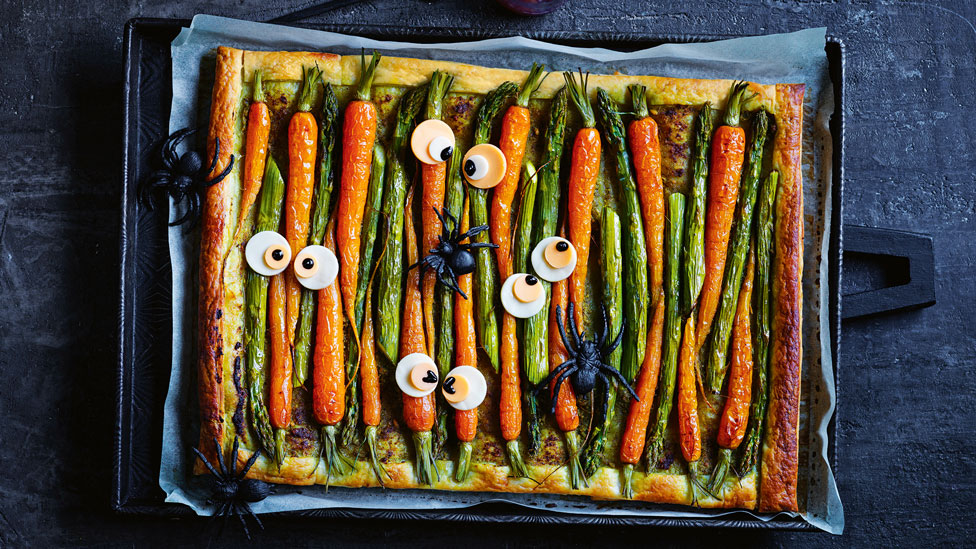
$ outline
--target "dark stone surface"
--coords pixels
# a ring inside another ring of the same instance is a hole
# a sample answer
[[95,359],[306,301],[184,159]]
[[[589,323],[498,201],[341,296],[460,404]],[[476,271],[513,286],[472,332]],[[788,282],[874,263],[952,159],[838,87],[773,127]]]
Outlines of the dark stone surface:
[[[976,483],[974,432],[976,333],[972,324],[976,211],[975,133],[970,125],[976,67],[976,6],[962,2],[916,3],[801,1],[571,1],[554,14],[533,20],[503,13],[492,1],[369,1],[320,16],[317,21],[354,24],[364,22],[429,27],[469,27],[607,30],[735,35],[779,32],[824,25],[848,45],[846,222],[929,233],[934,237],[937,306],[921,310],[845,323],[839,384],[841,418],[837,430],[840,491],[848,515],[846,535],[707,531],[478,526],[276,518],[268,521],[261,543],[463,543],[470,545],[574,543],[595,544],[611,539],[675,544],[713,541],[771,545],[861,546],[936,545],[970,539],[976,532],[966,513],[973,506]],[[0,545],[187,545],[206,539],[206,521],[118,517],[109,511],[118,276],[118,209],[121,180],[122,26],[133,16],[186,17],[201,11],[264,21],[310,3],[245,0],[213,8],[202,2],[121,2],[104,6],[36,0],[7,1],[0,27],[4,72],[0,89],[0,166],[0,293],[2,297],[0,391]],[[236,529],[228,528],[221,540],[243,541]]]

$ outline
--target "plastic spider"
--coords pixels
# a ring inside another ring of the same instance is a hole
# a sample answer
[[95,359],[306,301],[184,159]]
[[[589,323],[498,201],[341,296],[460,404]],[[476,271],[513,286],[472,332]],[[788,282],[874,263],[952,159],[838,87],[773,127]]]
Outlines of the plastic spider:
[[212,179],[207,181],[207,177],[215,169],[220,152],[220,142],[218,137],[215,142],[215,152],[210,166],[205,168],[202,155],[193,149],[178,156],[176,149],[185,138],[198,130],[192,129],[181,129],[169,136],[160,149],[162,167],[151,174],[143,187],[143,198],[148,197],[150,207],[156,207],[152,192],[162,189],[178,203],[187,200],[187,211],[178,219],[169,224],[173,226],[192,220],[191,227],[195,225],[200,213],[203,190],[219,182],[230,173],[234,163],[233,154],[226,168]]
[[213,439],[218,460],[219,471],[210,463],[201,451],[194,447],[192,450],[214,476],[212,497],[207,501],[208,505],[214,505],[218,507],[214,517],[238,516],[246,535],[250,540],[250,535],[244,516],[246,514],[251,516],[263,530],[263,525],[258,517],[251,511],[249,503],[261,501],[269,495],[270,489],[268,484],[260,480],[244,478],[260,454],[260,450],[256,451],[244,465],[241,471],[237,472],[237,465],[239,446],[239,439],[235,436],[232,452],[231,465],[229,472],[222,453],[222,448],[217,438]]
[[[444,209],[443,214],[433,207],[435,213],[442,224],[442,235],[438,236],[439,242],[422,260],[415,264],[410,266],[410,270],[419,265],[422,273],[429,268],[434,270],[440,283],[460,294],[464,299],[469,297],[458,287],[457,276],[472,273],[475,268],[475,260],[473,251],[480,248],[497,248],[497,244],[476,242],[466,243],[461,242],[488,229],[488,225],[482,225],[474,227],[463,233],[458,234],[459,226],[456,218]],[[445,217],[451,221],[452,228],[448,228]]]
[[[578,331],[574,314],[574,303],[568,305],[568,322],[563,321],[561,307],[556,306],[557,323],[562,340],[570,358],[555,368],[550,374],[535,390],[540,392],[548,388],[553,379],[557,379],[551,394],[556,396],[560,387],[570,376],[574,391],[579,395],[590,393],[599,382],[606,394],[603,400],[605,406],[608,401],[610,382],[608,374],[627,389],[635,400],[640,401],[636,393],[620,372],[602,361],[617,348],[621,342],[623,333],[623,325],[613,341],[608,346],[609,326],[605,307],[601,308],[603,327],[597,340],[585,340],[585,333]],[[566,323],[573,337],[572,341],[566,336]],[[552,413],[555,413],[556,399],[552,398]]]

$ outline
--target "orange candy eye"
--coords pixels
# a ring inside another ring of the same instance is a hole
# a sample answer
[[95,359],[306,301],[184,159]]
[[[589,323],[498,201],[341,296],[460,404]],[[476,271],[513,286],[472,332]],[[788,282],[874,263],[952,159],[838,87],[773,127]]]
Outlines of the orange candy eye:
[[334,253],[331,249],[318,245],[309,245],[300,251],[296,256],[294,262],[294,272],[300,284],[310,290],[320,290],[332,285],[338,274],[338,261]]
[[423,122],[415,128],[411,136],[411,149],[416,158],[426,164],[437,164],[445,162],[451,158],[455,144],[455,137],[449,125],[440,120],[431,119]]
[[463,172],[467,181],[474,187],[485,189],[494,187],[503,179],[507,166],[507,161],[502,151],[496,146],[489,144],[482,144],[471,148],[466,154],[462,163]]
[[471,410],[478,407],[485,399],[487,392],[487,385],[484,375],[475,367],[463,365],[455,368],[448,372],[442,385],[442,393],[449,405],[459,410]]
[[288,263],[291,255],[289,247],[278,244],[274,244],[265,250],[264,258],[265,264],[271,269],[280,269],[285,267]]
[[437,375],[436,368],[433,364],[425,363],[421,363],[413,367],[410,372],[410,381],[414,388],[420,391],[428,391],[432,390],[436,387],[439,380]]
[[444,381],[442,391],[446,400],[450,403],[456,403],[464,401],[467,397],[470,391],[469,382],[464,376],[458,375],[449,375]]
[[553,236],[544,239],[538,243],[531,253],[531,263],[536,274],[541,278],[550,282],[556,282],[568,278],[575,269],[577,261],[577,253],[572,244],[564,238]]
[[543,289],[537,277],[529,275],[518,278],[514,283],[512,290],[516,298],[523,303],[531,303],[538,299],[543,294]]
[[544,255],[547,263],[552,267],[556,269],[567,266],[574,257],[570,249],[569,241],[560,240],[552,243],[546,247]]
[[287,268],[291,261],[292,255],[291,249],[285,237],[274,231],[263,231],[253,235],[248,241],[245,247],[244,253],[247,264],[256,273],[263,276],[275,276]]
[[304,250],[295,257],[295,273],[298,278],[308,278],[314,275],[318,270],[319,266],[312,252],[308,250]]
[[398,386],[403,393],[409,396],[419,398],[425,397],[435,390],[439,382],[438,369],[433,360],[427,355],[423,353],[413,353],[404,357],[398,362],[395,372],[395,378]]
[[546,292],[540,280],[535,276],[523,273],[519,273],[511,276],[503,283],[500,294],[502,304],[506,312],[517,318],[528,318],[536,315],[541,311],[546,301]]

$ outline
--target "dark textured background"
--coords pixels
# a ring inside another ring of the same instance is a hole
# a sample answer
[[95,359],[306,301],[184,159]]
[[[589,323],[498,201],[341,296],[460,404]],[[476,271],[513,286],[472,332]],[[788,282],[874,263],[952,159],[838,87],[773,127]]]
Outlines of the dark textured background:
[[[974,431],[976,332],[972,326],[976,211],[975,138],[970,123],[976,67],[976,6],[969,2],[694,1],[574,0],[551,15],[533,19],[511,16],[488,1],[376,0],[328,13],[315,21],[460,28],[559,29],[737,35],[780,32],[824,25],[847,43],[847,176],[844,201],[845,222],[930,233],[935,243],[937,305],[928,309],[845,323],[839,383],[841,419],[837,427],[838,480],[847,518],[846,535],[600,528],[335,521],[275,518],[258,540],[299,545],[326,542],[399,544],[406,542],[474,544],[632,541],[668,544],[711,541],[780,545],[800,543],[819,546],[934,545],[972,538],[976,482]],[[118,279],[118,212],[122,167],[122,27],[134,16],[190,17],[198,11],[262,21],[310,4],[301,1],[243,0],[212,9],[203,2],[116,2],[104,6],[43,0],[5,1],[0,28],[0,130],[5,135],[0,150],[0,374],[0,545],[190,544],[206,538],[205,520],[162,520],[116,516],[109,512]],[[232,528],[221,539],[236,543],[244,539]]]

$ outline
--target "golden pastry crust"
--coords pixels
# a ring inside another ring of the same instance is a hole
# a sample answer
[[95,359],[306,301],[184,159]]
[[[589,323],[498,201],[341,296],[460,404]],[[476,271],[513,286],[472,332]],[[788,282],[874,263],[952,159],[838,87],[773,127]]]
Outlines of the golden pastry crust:
[[779,107],[778,126],[774,148],[773,169],[778,170],[781,176],[776,205],[775,244],[772,287],[774,308],[770,357],[770,388],[764,444],[762,453],[759,510],[763,512],[797,511],[798,444],[802,351],[802,326],[803,214],[801,151],[804,85],[778,85],[777,90]]
[[[796,509],[797,420],[799,387],[802,227],[802,187],[800,165],[803,85],[749,85],[757,95],[746,104],[747,110],[764,107],[777,116],[778,132],[773,148],[773,166],[782,172],[781,194],[777,204],[776,250],[774,340],[770,431],[778,431],[767,439],[762,462],[762,510]],[[234,229],[240,184],[236,168],[222,183],[209,188],[204,215],[200,269],[200,366],[199,387],[202,422],[200,448],[211,449],[214,435],[227,448],[235,430],[223,428],[234,416],[239,393],[231,379],[239,380],[243,325],[242,288],[245,268],[238,251],[228,249]],[[243,132],[241,126],[242,86],[253,79],[254,70],[261,70],[265,80],[300,80],[302,65],[318,64],[326,81],[338,85],[353,85],[360,72],[360,57],[307,52],[257,52],[219,48],[210,127],[210,152],[217,137],[222,141],[218,171],[225,166],[232,151],[240,151]],[[619,469],[602,467],[582,490],[570,490],[566,469],[550,465],[529,465],[531,476],[545,481],[540,485],[527,479],[510,479],[508,466],[474,461],[467,482],[453,483],[453,462],[440,461],[441,478],[431,488],[444,490],[587,495],[599,499],[621,499],[621,477]],[[527,71],[487,68],[442,61],[383,57],[373,83],[377,86],[408,86],[424,83],[434,70],[445,70],[456,76],[453,92],[481,94],[507,80],[521,82]],[[618,100],[625,100],[629,83],[641,83],[648,87],[648,99],[652,105],[699,105],[707,100],[721,110],[732,81],[680,79],[619,75],[590,75],[590,92],[601,86]],[[340,479],[328,479],[324,465],[314,457],[288,456],[279,469],[262,455],[247,476],[271,482],[298,485],[323,484],[356,487],[380,485],[366,462],[357,462],[357,471]],[[635,472],[632,480],[635,500],[679,504],[692,504],[688,477],[676,474]],[[756,508],[758,475],[752,473],[736,482],[727,482],[721,501],[710,499],[697,501],[704,507]],[[423,488],[415,480],[411,461],[385,464],[390,476],[384,483],[389,488]],[[549,98],[564,84],[560,74],[552,74],[535,97]],[[675,173],[671,185],[680,189],[686,176]],[[254,450],[242,448],[239,466]],[[400,407],[383,412],[396,418]],[[195,472],[204,472],[197,460]]]

